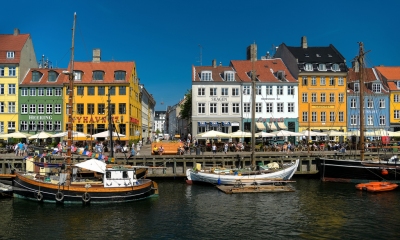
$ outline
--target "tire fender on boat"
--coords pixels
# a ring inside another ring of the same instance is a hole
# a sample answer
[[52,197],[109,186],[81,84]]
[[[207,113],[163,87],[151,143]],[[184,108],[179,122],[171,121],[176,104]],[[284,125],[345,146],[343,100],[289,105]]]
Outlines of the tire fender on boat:
[[64,196],[65,195],[61,192],[57,192],[55,196],[56,201],[61,202],[63,200]]
[[40,192],[39,191],[36,195],[36,198],[38,202],[41,202],[43,199],[43,194]]
[[91,199],[91,197],[89,193],[85,192],[82,196],[82,200],[86,203],[88,203]]

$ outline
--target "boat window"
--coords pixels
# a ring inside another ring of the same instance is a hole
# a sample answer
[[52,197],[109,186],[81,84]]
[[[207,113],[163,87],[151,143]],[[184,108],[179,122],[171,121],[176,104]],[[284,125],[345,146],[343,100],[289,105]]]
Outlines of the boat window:
[[128,172],[127,171],[123,171],[123,178],[128,178]]
[[111,173],[112,172],[108,171],[106,173],[106,178],[111,178]]

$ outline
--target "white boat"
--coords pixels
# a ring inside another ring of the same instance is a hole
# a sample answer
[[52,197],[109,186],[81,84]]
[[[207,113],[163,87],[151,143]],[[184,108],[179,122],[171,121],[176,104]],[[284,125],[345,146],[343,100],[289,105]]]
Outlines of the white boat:
[[286,181],[291,179],[296,171],[299,164],[299,159],[298,159],[288,164],[283,165],[282,168],[265,170],[254,171],[242,169],[231,169],[233,170],[225,169],[196,169],[187,169],[186,173],[187,177],[187,183],[199,182],[222,185],[233,185],[240,181],[242,183],[246,185],[250,184],[270,184],[271,182],[282,181]]

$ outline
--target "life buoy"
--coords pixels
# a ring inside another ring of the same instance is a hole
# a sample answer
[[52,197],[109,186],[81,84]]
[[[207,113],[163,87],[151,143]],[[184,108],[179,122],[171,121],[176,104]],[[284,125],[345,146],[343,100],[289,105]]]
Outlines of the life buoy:
[[39,192],[36,194],[36,198],[38,202],[41,202],[43,200],[43,196],[41,192]]
[[91,197],[89,193],[85,192],[82,196],[82,200],[86,203],[88,203],[91,199]]
[[65,195],[61,192],[57,192],[55,196],[56,201],[61,202],[63,200],[64,196]]

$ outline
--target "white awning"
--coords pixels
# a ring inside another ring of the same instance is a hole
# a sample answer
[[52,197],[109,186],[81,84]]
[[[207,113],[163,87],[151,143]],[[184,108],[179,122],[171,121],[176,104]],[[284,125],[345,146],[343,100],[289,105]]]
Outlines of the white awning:
[[275,124],[273,123],[275,122],[269,122],[271,123],[267,123],[268,130],[269,129],[273,131],[277,130],[277,128]]
[[287,129],[287,128],[284,122],[278,122],[278,126],[279,128],[284,130]]
[[256,122],[256,125],[259,130],[265,130],[266,128],[262,122]]

